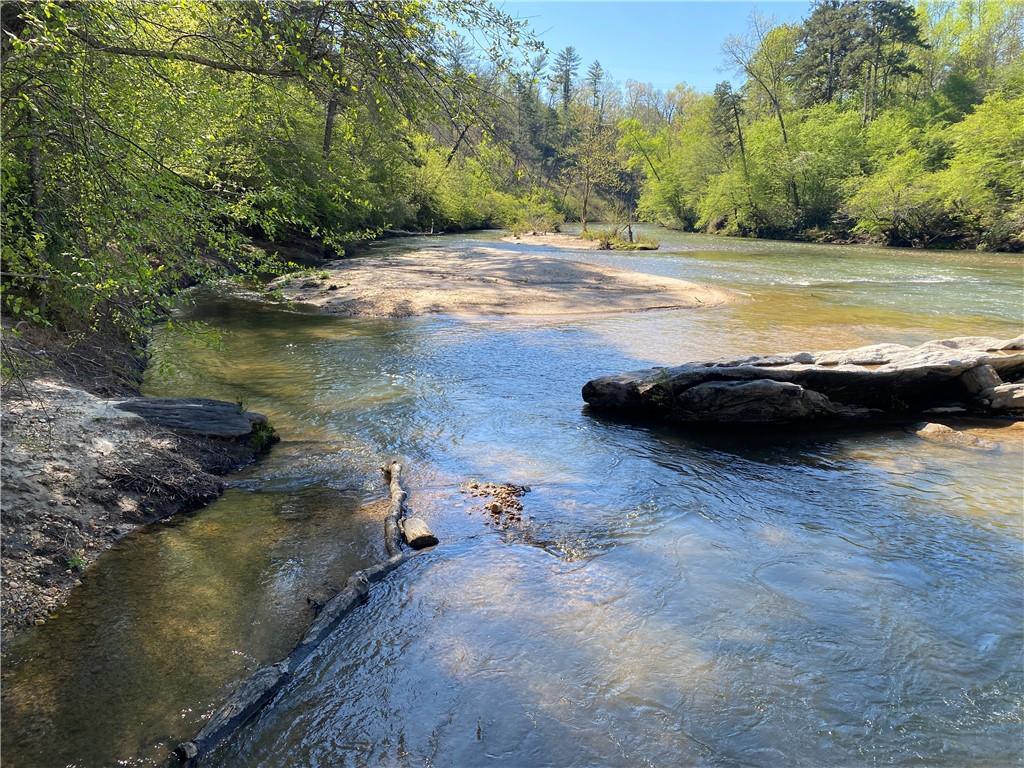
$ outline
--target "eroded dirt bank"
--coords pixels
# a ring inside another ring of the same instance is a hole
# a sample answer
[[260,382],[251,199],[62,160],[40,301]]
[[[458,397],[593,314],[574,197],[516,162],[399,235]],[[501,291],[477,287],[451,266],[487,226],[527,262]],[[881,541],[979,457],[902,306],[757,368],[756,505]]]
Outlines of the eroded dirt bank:
[[[220,494],[224,485],[219,477],[253,460],[274,438],[272,430],[259,415],[231,414],[227,403],[212,407],[199,401],[130,398],[128,403],[163,403],[165,413],[179,403],[178,424],[170,428],[163,415],[142,415],[117,408],[127,398],[105,399],[56,378],[43,378],[5,388],[2,425],[2,554],[3,626],[5,639],[19,626],[42,620],[61,605],[87,566],[116,541],[139,526],[202,506]],[[182,408],[195,420],[191,423],[179,421]],[[221,420],[220,427],[211,426],[211,412]],[[223,421],[236,419],[235,427]]]
[[552,316],[684,308],[723,304],[740,298],[735,292],[667,277],[658,277],[609,267],[497,247],[454,248],[437,246],[400,254],[361,257],[330,262],[317,274],[282,278],[273,284],[290,300],[314,305],[328,312],[344,316],[397,317],[427,314]]

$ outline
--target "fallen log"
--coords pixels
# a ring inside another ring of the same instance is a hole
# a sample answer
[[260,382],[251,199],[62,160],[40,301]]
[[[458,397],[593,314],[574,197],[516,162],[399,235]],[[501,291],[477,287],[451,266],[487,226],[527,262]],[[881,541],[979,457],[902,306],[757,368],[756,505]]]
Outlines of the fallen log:
[[197,736],[191,741],[179,745],[174,752],[183,760],[194,760],[214,747],[250,719],[265,706],[286,680],[290,671],[289,660],[285,659],[275,664],[260,668],[232,693],[228,701],[217,710]]
[[407,495],[401,483],[401,477],[402,465],[397,462],[392,462],[382,467],[385,479],[389,486],[390,494],[390,502],[388,512],[385,518],[385,546],[389,555],[394,556],[401,552],[402,544],[399,522],[405,515],[406,510],[405,505]]
[[412,549],[417,550],[436,545],[439,541],[427,525],[425,521],[417,517],[407,517],[399,521],[399,526],[405,541]]
[[394,460],[382,468],[390,493],[388,512],[384,521],[385,546],[390,557],[381,563],[354,573],[349,577],[344,588],[325,603],[303,637],[288,656],[275,664],[262,667],[241,683],[192,740],[181,743],[174,749],[174,756],[187,766],[192,766],[226,740],[270,703],[289,678],[292,671],[308,658],[323,641],[335,631],[343,619],[367,599],[372,586],[419,552],[402,552],[402,535],[406,535],[412,549],[417,550],[439,543],[420,518],[406,518],[406,492],[401,483],[402,464]]

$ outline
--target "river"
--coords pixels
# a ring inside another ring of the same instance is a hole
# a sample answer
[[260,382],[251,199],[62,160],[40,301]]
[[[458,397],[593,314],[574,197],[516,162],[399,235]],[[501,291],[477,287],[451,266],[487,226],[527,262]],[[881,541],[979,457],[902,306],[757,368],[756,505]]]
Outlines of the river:
[[[645,228],[663,243],[658,253],[543,252],[730,287],[750,295],[742,302],[714,308],[565,318],[422,317],[387,320],[338,319],[236,296],[204,297],[187,314],[198,328],[219,332],[219,342],[173,334],[158,338],[145,392],[238,399],[270,417],[284,439],[267,458],[232,478],[226,495],[204,510],[131,535],[93,565],[60,614],[16,639],[4,658],[3,763],[12,766],[158,765],[175,742],[191,736],[233,682],[291,649],[313,615],[305,599],[382,557],[380,462],[394,454],[409,462],[410,506],[431,523],[442,545],[396,571],[296,673],[273,708],[240,732],[209,764],[223,766],[668,766],[1022,765],[1024,709],[1021,440],[1003,442],[995,453],[936,445],[901,430],[701,436],[601,419],[584,410],[579,387],[595,375],[693,359],[981,334],[1009,337],[1020,334],[1024,262],[1012,256],[820,246],[689,235]],[[522,529],[497,530],[459,485],[470,479],[528,484]],[[453,248],[496,239],[497,232],[443,237]]]

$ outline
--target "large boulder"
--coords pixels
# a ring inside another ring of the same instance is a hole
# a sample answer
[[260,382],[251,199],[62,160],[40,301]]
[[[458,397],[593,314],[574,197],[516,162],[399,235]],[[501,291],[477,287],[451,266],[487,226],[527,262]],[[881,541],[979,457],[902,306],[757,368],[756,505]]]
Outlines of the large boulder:
[[850,350],[794,353],[707,362],[694,362],[667,368],[657,368],[596,378],[583,387],[583,398],[594,409],[624,411],[681,423],[777,423],[824,420],[911,419],[926,411],[952,407],[978,413],[1024,411],[1024,385],[1006,384],[1024,378],[1024,336],[1006,341],[988,337],[960,337],[909,347],[896,344],[880,344]]

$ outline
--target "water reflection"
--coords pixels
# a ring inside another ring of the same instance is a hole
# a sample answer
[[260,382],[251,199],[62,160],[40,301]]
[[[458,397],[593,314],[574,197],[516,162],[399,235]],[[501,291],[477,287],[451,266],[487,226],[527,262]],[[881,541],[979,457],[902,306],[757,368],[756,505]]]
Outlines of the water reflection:
[[364,493],[320,488],[289,494],[232,490],[202,514],[155,526],[130,537],[104,556],[100,567],[90,569],[64,609],[46,624],[29,631],[8,649],[4,667],[3,745],[5,764],[103,766],[123,757],[130,764],[157,764],[173,745],[190,735],[231,683],[291,649],[312,615],[305,597],[343,582],[350,572],[379,560],[383,554],[378,533],[379,517],[363,505]]
[[[591,417],[581,405],[579,385],[599,373],[699,358],[983,333],[1008,336],[1019,330],[1020,265],[997,257],[915,253],[893,265],[895,253],[707,240],[720,251],[698,253],[686,236],[664,235],[678,255],[585,254],[619,265],[701,281],[719,278],[752,294],[748,302],[711,309],[568,319],[431,317],[391,321],[340,320],[235,300],[202,301],[193,316],[225,332],[219,351],[179,338],[163,339],[148,390],[243,399],[269,415],[289,441],[237,482],[235,490],[200,516],[134,540],[105,559],[65,613],[23,644],[26,660],[6,684],[5,723],[32,723],[13,736],[4,728],[4,750],[20,765],[101,765],[120,757],[152,762],[168,739],[186,734],[224,685],[293,642],[308,616],[302,594],[379,556],[378,464],[392,453],[412,460],[411,503],[442,538],[443,547],[398,572],[297,674],[275,707],[218,755],[219,765],[810,765],[1015,763],[1019,758],[1022,711],[1021,439],[1001,440],[997,451],[974,452],[927,443],[902,430],[773,436],[687,434]],[[458,485],[471,478],[528,484],[525,532],[495,531]],[[98,727],[96,681],[122,663],[118,707],[108,707]]]

